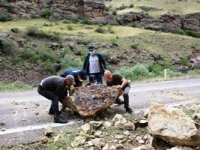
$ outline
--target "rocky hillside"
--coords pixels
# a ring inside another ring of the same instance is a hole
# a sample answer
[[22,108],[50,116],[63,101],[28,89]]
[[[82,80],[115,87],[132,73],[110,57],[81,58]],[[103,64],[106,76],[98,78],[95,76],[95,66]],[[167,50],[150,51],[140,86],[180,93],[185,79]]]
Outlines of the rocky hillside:
[[6,19],[21,18],[32,18],[39,17],[43,16],[43,17],[47,16],[51,16],[52,19],[61,19],[73,17],[73,18],[78,17],[100,17],[105,16],[105,6],[101,1],[77,0],[0,0],[0,9],[1,15],[5,15],[10,18]]

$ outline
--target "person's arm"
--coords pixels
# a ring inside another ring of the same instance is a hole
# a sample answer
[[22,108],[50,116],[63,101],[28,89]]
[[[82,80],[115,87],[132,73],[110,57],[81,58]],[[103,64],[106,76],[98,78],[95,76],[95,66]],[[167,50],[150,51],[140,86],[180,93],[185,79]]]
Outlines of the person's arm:
[[121,89],[125,87],[128,83],[128,81],[124,78],[122,78],[122,84],[120,86]]
[[83,70],[87,71],[88,59],[89,56],[87,55],[84,61],[83,66]]
[[102,64],[104,68],[104,70],[107,69],[107,65],[105,60],[101,54],[99,54],[101,61]]

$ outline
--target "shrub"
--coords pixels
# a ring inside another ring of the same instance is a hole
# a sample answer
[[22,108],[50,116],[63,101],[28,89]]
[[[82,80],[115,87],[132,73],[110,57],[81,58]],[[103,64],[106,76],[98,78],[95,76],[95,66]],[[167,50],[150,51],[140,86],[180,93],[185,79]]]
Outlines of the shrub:
[[112,15],[117,15],[117,10],[115,9],[112,10]]
[[134,43],[129,46],[133,49],[137,49],[139,45],[138,43]]
[[0,52],[1,52],[6,55],[12,54],[13,50],[14,52],[15,45],[13,41],[8,39],[0,39]]
[[48,61],[53,61],[54,59],[54,58],[53,54],[45,50],[44,50],[40,52],[39,53],[39,58],[44,62],[50,60]]
[[0,91],[13,91],[28,90],[33,89],[33,87],[22,82],[18,81],[17,81],[13,83],[6,83],[6,84],[2,82],[0,82]]
[[136,80],[141,80],[147,77],[150,77],[151,75],[147,68],[142,64],[136,64],[136,65],[130,68],[122,68],[120,71],[121,75],[128,79],[133,80],[131,81]]
[[153,73],[157,75],[161,75],[163,70],[162,66],[161,66],[158,64],[154,62],[153,62],[149,64],[148,67],[149,72]]
[[104,28],[100,27],[98,27],[95,31],[98,33],[106,33],[106,30]]
[[52,11],[49,9],[44,9],[42,12],[41,18],[42,17],[48,19],[49,19],[52,14]]
[[109,25],[107,30],[109,31],[107,32],[114,34],[115,33],[113,29],[112,30],[112,26]]
[[92,25],[92,21],[88,19],[84,19],[84,21],[83,19],[81,23],[83,24]]
[[46,71],[53,72],[53,62],[49,59],[45,61],[43,65],[43,66]]
[[72,52],[68,51],[67,52],[64,57],[61,61],[61,65],[63,69],[78,68],[82,68],[82,62],[80,58],[75,58],[69,54]]
[[11,19],[11,15],[10,17],[9,13],[0,11],[0,22],[4,22],[12,20]]
[[198,38],[200,38],[200,32],[197,32],[189,30],[185,30],[184,33],[186,35]]
[[74,30],[73,29],[73,26],[71,25],[67,25],[67,29],[70,31]]
[[180,64],[184,66],[190,66],[190,62],[189,59],[188,59],[184,57],[180,57]]
[[28,36],[39,38],[48,39],[54,41],[60,41],[60,34],[57,32],[49,33],[43,32],[45,31],[40,30],[36,27],[28,27],[26,33]]
[[[20,54],[19,53],[19,57],[23,60],[26,60],[31,63],[36,63],[39,58],[39,56],[30,48],[24,48]],[[18,61],[20,61],[19,59]]]

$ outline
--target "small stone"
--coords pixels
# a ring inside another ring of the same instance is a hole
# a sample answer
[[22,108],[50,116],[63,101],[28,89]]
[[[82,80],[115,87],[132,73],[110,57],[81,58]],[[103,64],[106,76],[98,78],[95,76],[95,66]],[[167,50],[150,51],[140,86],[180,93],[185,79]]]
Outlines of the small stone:
[[104,144],[102,142],[101,138],[94,138],[96,139],[92,139],[91,141],[93,145],[99,149],[101,149]]
[[48,142],[48,138],[44,137],[45,138],[42,138],[38,141],[42,144],[47,144]]
[[124,135],[117,135],[113,138],[118,139],[123,139],[124,137]]
[[154,148],[150,145],[141,145],[143,146],[136,147],[131,150],[155,150],[155,148]]
[[102,125],[102,121],[90,121],[89,124],[93,127],[98,128]]
[[36,111],[35,115],[39,115],[38,111],[37,113]]
[[112,125],[112,123],[108,121],[105,121],[104,124],[105,129],[106,128],[110,128]]
[[103,135],[102,131],[96,131],[94,134],[94,136],[98,137],[102,137],[102,133]]
[[87,132],[91,131],[91,127],[89,123],[85,124],[81,126],[82,131],[84,131],[85,133],[89,133]]
[[146,142],[141,138],[143,137],[138,136],[137,138],[136,136],[136,141],[141,144],[144,144]]
[[71,144],[71,146],[74,147],[84,144],[86,140],[86,137],[81,136],[77,136],[77,138],[76,136],[74,140]]
[[129,122],[125,124],[124,125],[124,129],[127,130],[135,130],[135,125],[133,123]]
[[119,114],[116,114],[112,120],[114,122],[121,120],[122,120],[123,116]]
[[130,134],[130,132],[129,131],[125,131],[124,134],[124,135],[129,136]]
[[93,146],[93,143],[90,141],[87,142],[88,146]]

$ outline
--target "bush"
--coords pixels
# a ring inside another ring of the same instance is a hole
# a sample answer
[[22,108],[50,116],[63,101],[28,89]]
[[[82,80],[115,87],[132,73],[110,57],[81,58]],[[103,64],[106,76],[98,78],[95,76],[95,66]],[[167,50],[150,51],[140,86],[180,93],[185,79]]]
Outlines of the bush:
[[4,22],[12,20],[11,19],[11,17],[9,13],[0,11],[0,22]]
[[189,59],[188,59],[184,57],[180,57],[180,64],[184,66],[190,66],[190,62]]
[[107,30],[109,31],[107,32],[114,34],[115,33],[113,29],[112,30],[112,26],[109,25]]
[[81,23],[83,24],[92,25],[92,21],[88,19],[84,19],[84,21],[83,19]]
[[98,33],[106,33],[106,30],[104,28],[100,27],[98,27],[95,31]]
[[145,78],[150,77],[151,75],[147,68],[142,64],[136,64],[136,65],[130,68],[123,68],[120,70],[120,74],[126,78],[129,79],[133,81],[134,80],[141,80]]
[[[37,61],[38,59],[39,61],[39,57],[32,49],[28,48],[24,48],[20,54],[19,56],[22,60],[21,61],[24,60],[26,60],[31,63],[36,63]],[[21,60],[17,59],[16,60],[16,61],[20,61]]]
[[46,71],[53,72],[53,62],[49,59],[45,61],[43,65],[43,66]]
[[42,12],[41,18],[42,17],[48,19],[49,19],[52,14],[52,11],[49,9],[44,9]]
[[57,32],[49,33],[43,32],[45,31],[40,30],[36,27],[28,27],[26,33],[28,36],[39,38],[52,40],[53,41],[60,41],[60,34]]
[[137,49],[139,45],[138,43],[134,43],[129,46],[133,49]]
[[162,66],[161,66],[158,64],[154,62],[153,62],[149,64],[148,67],[149,72],[150,72],[156,75],[161,75],[163,70]]
[[68,49],[65,50],[65,55],[63,59],[61,61],[61,65],[63,69],[78,68],[82,68],[83,63],[80,58],[74,58],[70,53],[72,52]]
[[40,52],[39,53],[39,57],[43,62],[48,61],[53,61],[55,59],[53,55],[54,54],[52,54],[49,52],[44,50]]
[[112,10],[112,15],[117,15],[117,10],[115,9]]
[[13,50],[14,52],[15,45],[13,41],[8,39],[0,39],[0,52],[1,52],[6,55],[12,54]]
[[189,30],[185,30],[184,33],[186,35],[198,38],[200,38],[200,32],[197,32]]
[[73,29],[73,26],[71,25],[67,25],[67,29],[70,31],[74,30]]

